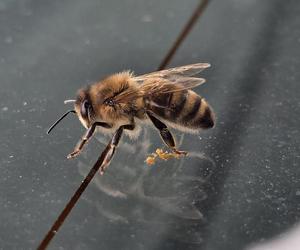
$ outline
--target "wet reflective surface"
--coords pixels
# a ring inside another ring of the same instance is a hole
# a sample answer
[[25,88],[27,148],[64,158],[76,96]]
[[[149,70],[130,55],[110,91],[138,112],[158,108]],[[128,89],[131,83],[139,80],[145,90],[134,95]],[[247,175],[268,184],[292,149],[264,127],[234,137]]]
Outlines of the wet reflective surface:
[[[209,61],[213,66],[201,74],[208,80],[206,84],[196,89],[213,107],[217,116],[217,126],[196,136],[175,132],[180,148],[191,152],[190,158],[161,162],[149,168],[144,162],[145,157],[163,144],[154,129],[146,127],[137,141],[133,142],[124,137],[116,155],[104,176],[97,175],[50,244],[49,249],[271,249],[270,244],[282,244],[280,249],[292,249],[299,233],[300,200],[299,165],[299,70],[300,21],[298,15],[300,8],[298,1],[275,1],[231,0],[211,2],[202,17],[180,49],[172,62],[172,66]],[[35,249],[96,160],[108,139],[100,135],[91,141],[82,155],[73,160],[65,159],[85,130],[75,117],[70,116],[47,137],[46,132],[49,125],[70,106],[63,104],[63,100],[73,98],[79,87],[94,82],[111,73],[129,69],[139,74],[155,70],[196,5],[198,1],[159,1],[125,1],[116,5],[108,1],[58,1],[38,2],[28,1],[0,1],[0,52],[1,96],[0,106],[1,146],[0,246],[4,249]]]

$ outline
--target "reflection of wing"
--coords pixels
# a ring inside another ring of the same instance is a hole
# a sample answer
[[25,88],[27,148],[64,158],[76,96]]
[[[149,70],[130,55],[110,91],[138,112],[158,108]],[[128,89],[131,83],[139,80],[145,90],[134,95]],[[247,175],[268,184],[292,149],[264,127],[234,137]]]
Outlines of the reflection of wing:
[[132,78],[141,84],[138,89],[124,91],[116,96],[114,98],[115,102],[120,103],[126,103],[136,99],[140,97],[148,97],[152,95],[168,93],[181,91],[193,88],[206,82],[204,78],[190,77],[200,72],[211,65],[207,63],[198,63],[169,69],[155,72],[143,75]]

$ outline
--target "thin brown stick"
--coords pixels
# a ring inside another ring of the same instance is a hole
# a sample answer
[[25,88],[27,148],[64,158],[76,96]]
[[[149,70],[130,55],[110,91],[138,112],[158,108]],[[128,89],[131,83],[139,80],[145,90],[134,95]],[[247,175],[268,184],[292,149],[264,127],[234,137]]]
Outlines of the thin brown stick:
[[110,142],[108,145],[102,153],[101,155],[82,183],[76,191],[65,207],[60,214],[57,219],[40,244],[37,249],[40,250],[45,250],[48,245],[63,223],[68,215],[71,211],[74,206],[91,181],[92,179],[99,170],[104,160],[106,153],[110,148]]
[[177,38],[168,52],[162,61],[158,69],[159,70],[165,69],[165,68],[170,62],[181,44],[190,32],[193,27],[198,19],[205,9],[209,1],[210,0],[201,0],[199,4],[186,24]]
[[[105,155],[107,150],[109,150],[109,144],[102,153],[82,183],[69,201],[56,220],[48,232],[45,236],[40,244],[37,249],[42,250],[46,249],[48,245],[59,229],[85,190],[95,175],[99,170],[104,160]],[[169,63],[173,57],[180,45],[189,33],[199,17],[204,10],[209,0],[202,0],[194,12],[181,32],[171,48],[165,57],[162,61],[158,69],[161,70],[165,68]]]

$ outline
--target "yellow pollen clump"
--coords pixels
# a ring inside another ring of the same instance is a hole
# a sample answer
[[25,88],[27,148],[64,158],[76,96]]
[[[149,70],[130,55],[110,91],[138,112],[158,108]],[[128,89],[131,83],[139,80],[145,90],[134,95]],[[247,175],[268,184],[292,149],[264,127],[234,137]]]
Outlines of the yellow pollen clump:
[[173,152],[171,153],[167,151],[163,151],[161,148],[157,148],[155,152],[156,153],[153,153],[149,156],[147,157],[145,161],[147,165],[152,166],[150,165],[154,165],[157,159],[158,158],[159,158],[166,161],[172,158],[174,158],[178,159],[183,156],[184,156],[183,154],[179,154],[175,152]]

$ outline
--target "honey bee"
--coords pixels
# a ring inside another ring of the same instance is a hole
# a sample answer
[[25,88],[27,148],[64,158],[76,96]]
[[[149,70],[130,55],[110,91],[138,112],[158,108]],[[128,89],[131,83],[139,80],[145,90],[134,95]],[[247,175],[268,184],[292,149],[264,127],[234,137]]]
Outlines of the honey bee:
[[152,123],[159,132],[164,143],[175,153],[179,155],[186,155],[187,152],[178,150],[176,146],[174,138],[168,127],[176,129],[183,132],[192,133],[196,133],[204,129],[213,128],[215,121],[215,116],[213,111],[205,99],[198,95],[191,89],[204,83],[205,79],[194,76],[211,65],[207,63],[198,63],[189,65],[167,69],[139,76],[135,76],[129,71],[114,74],[105,78],[99,82],[81,89],[78,92],[76,100],[68,100],[64,102],[74,102],[74,110],[69,110],[51,126],[47,132],[49,134],[54,127],[66,116],[70,113],[76,113],[81,123],[87,130],[72,152],[66,158],[74,158],[81,152],[84,146],[92,136],[96,130],[105,133],[111,133],[112,137],[104,152],[104,160],[100,168],[100,172],[102,175],[110,162],[120,141],[123,132],[133,138],[138,136],[142,124],[147,122]]

